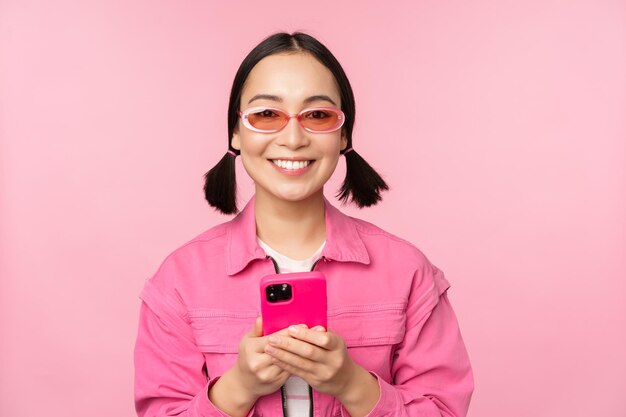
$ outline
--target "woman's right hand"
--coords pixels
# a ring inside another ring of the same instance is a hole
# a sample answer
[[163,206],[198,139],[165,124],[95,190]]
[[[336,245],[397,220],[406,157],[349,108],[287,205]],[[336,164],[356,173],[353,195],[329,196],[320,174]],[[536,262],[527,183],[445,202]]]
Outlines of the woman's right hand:
[[[264,395],[270,394],[278,390],[286,381],[290,374],[274,364],[270,355],[264,352],[265,348],[268,343],[267,338],[262,336],[262,318],[259,316],[250,332],[244,335],[239,345],[239,349],[238,360],[234,367],[236,377],[243,388],[252,394],[257,398]],[[279,334],[288,335],[287,329],[276,333]]]
[[[218,408],[231,416],[245,416],[259,397],[275,392],[285,383],[290,374],[274,364],[271,358],[264,350],[267,343],[267,336],[262,336],[262,321],[260,315],[251,330],[243,336],[239,345],[237,362],[216,381],[209,391],[208,395],[211,402]],[[276,333],[288,336],[287,328]]]

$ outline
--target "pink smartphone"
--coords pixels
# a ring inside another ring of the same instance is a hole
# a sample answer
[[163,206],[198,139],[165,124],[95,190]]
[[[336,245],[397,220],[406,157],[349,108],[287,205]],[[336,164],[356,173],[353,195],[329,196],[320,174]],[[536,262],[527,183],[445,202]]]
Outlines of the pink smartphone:
[[267,335],[283,329],[289,326],[304,323],[310,328],[320,324],[326,329],[327,321],[327,304],[325,275],[317,271],[292,273],[274,274],[263,277],[260,284],[261,302],[261,311],[263,323],[263,335]]

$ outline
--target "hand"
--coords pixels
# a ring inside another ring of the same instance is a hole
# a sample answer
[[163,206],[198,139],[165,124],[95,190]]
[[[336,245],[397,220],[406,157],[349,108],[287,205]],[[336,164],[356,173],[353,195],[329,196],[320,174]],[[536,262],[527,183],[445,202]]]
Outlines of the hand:
[[302,325],[288,327],[288,335],[280,334],[282,331],[269,336],[265,351],[276,365],[285,371],[302,378],[317,391],[335,396],[339,398],[347,391],[353,381],[359,367],[353,362],[348,353],[343,339],[330,331],[326,331],[320,326],[309,329]]
[[265,351],[272,357],[272,361],[278,366],[291,374],[302,377],[308,384],[318,391],[335,396],[343,405],[351,417],[360,417],[368,415],[380,398],[380,390],[378,382],[374,376],[353,361],[349,355],[343,339],[330,331],[326,331],[320,326],[316,326],[310,329],[303,325],[289,327],[287,336],[282,331],[269,336]]
[[[233,370],[237,370],[236,374],[242,387],[252,394],[257,398],[277,391],[285,382],[290,375],[287,371],[277,366],[272,362],[272,358],[265,353],[264,349],[267,344],[268,337],[262,337],[262,318],[259,316],[250,332],[245,335],[240,342],[238,351],[239,353],[237,362]],[[275,333],[286,335],[286,330]]]
[[[264,348],[267,344],[267,337],[262,337],[262,322],[259,316],[252,329],[240,341],[237,362],[217,380],[208,392],[209,400],[219,409],[232,416],[245,416],[253,406],[257,399],[261,396],[275,392],[283,385],[289,376],[288,372],[272,363],[271,357],[264,352]],[[287,330],[275,333],[287,335]]]

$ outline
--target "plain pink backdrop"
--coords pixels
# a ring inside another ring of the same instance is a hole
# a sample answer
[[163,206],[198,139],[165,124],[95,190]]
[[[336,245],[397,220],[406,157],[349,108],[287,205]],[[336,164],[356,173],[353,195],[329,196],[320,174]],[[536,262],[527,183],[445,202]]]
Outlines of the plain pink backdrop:
[[[227,142],[226,110],[232,78],[250,48],[275,31],[305,30],[327,44],[346,69],[357,99],[354,147],[383,174],[392,189],[378,207],[359,211],[349,206],[345,210],[414,242],[452,283],[450,294],[474,368],[476,384],[470,417],[626,416],[626,6],[624,1],[456,1],[354,2],[324,1],[300,2],[4,0],[0,5],[1,88],[0,197],[0,416],[132,416],[132,357],[139,307],[138,292],[166,255],[187,240],[227,217],[214,214],[202,197],[203,174],[225,153]],[[238,161],[241,203],[249,198],[252,186]],[[331,198],[346,171],[342,161],[326,192]]]

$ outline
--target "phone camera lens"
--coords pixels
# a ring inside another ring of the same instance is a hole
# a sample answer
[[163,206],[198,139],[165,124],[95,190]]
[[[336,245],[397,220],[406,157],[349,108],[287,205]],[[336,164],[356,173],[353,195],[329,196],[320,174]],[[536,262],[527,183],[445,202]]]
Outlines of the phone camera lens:
[[284,283],[282,284],[270,285],[266,287],[266,297],[268,301],[273,303],[281,301],[289,301],[292,297],[292,289],[290,284]]

